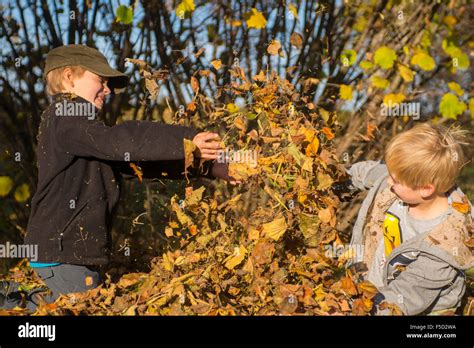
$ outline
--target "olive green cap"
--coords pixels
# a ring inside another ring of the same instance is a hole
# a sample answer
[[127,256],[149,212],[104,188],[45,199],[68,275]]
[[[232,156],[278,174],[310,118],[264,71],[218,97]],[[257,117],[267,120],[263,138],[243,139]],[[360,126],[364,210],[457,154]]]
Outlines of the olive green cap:
[[46,58],[44,73],[45,78],[50,71],[55,69],[67,66],[79,66],[100,76],[109,78],[108,87],[113,91],[114,88],[125,88],[129,81],[129,76],[110,67],[105,56],[96,49],[83,45],[64,45],[50,50]]

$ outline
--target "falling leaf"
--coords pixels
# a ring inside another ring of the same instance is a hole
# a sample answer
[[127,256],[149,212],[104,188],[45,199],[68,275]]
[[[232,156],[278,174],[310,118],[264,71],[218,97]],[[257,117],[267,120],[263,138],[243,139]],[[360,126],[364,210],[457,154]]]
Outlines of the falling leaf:
[[224,260],[225,266],[227,268],[231,270],[235,268],[237,266],[244,260],[247,253],[247,251],[245,247],[241,245],[239,247],[235,247],[234,250],[233,254],[228,257]]
[[143,174],[143,173],[140,167],[139,167],[133,163],[130,163],[129,165],[132,169],[134,173],[138,178],[139,182],[142,182]]
[[378,129],[376,125],[372,123],[369,122],[367,125],[366,132],[366,138],[370,139],[374,139],[374,134],[373,134],[376,129]]
[[126,58],[126,61],[136,65],[139,67],[140,71],[147,68],[148,66],[148,65],[145,60],[130,58]]
[[259,12],[256,8],[252,8],[250,12],[249,12],[245,15],[247,26],[250,28],[261,29],[265,28],[267,21],[261,12]]
[[290,39],[290,43],[297,48],[301,48],[303,45],[303,38],[301,34],[295,32],[291,35]]
[[122,5],[117,8],[116,13],[116,21],[123,24],[128,25],[132,23],[133,21],[134,12],[133,11],[133,7],[129,6]]
[[0,176],[0,197],[2,197],[7,196],[13,187],[13,182],[10,177],[6,176]]
[[290,12],[294,17],[294,18],[298,19],[298,11],[297,7],[293,4],[290,4],[289,3],[288,8]]
[[[474,238],[471,237],[470,239],[464,241],[464,243],[467,247],[472,248],[474,248]],[[471,273],[473,272],[474,268],[471,268]],[[474,277],[470,277],[473,278],[474,278]]]
[[449,82],[448,85],[449,89],[456,93],[458,96],[462,96],[464,93],[464,91],[458,83],[454,82]]
[[280,49],[281,49],[281,45],[279,41],[277,40],[272,40],[272,41],[268,47],[267,50],[268,53],[272,55],[276,55],[278,54]]
[[306,148],[305,150],[306,156],[311,156],[309,157],[316,156],[319,148],[319,141],[317,137],[314,137],[312,141],[310,143]]
[[453,16],[451,15],[449,15],[443,18],[443,22],[447,25],[452,28],[453,26],[457,24],[457,19]]
[[374,55],[374,63],[378,65],[384,69],[389,69],[393,67],[393,65],[397,58],[396,52],[392,49],[386,46],[383,46],[376,50],[376,51]]
[[215,60],[211,61],[211,65],[217,70],[218,70],[222,67],[222,63],[220,59]]
[[201,202],[203,193],[204,193],[206,187],[202,186],[198,189],[190,191],[192,192],[188,195],[187,193],[185,200],[186,206],[192,207],[197,205]]
[[384,104],[389,107],[393,106],[402,102],[406,99],[406,96],[405,95],[400,93],[396,94],[391,93],[384,96],[383,103]]
[[205,51],[205,48],[203,47],[201,48],[194,54],[195,58],[199,58]]
[[350,102],[353,98],[352,91],[352,87],[348,85],[342,84],[340,86],[340,95],[341,99],[346,100],[350,100]]
[[184,138],[183,141],[184,152],[185,166],[185,173],[187,169],[188,168],[193,165],[194,159],[194,152],[196,149],[196,145],[192,142],[194,141]]
[[363,293],[364,296],[371,299],[372,298],[378,293],[378,289],[373,284],[368,281],[365,281],[358,284],[357,283],[358,290]]
[[371,69],[374,65],[372,62],[365,60],[363,61],[359,64],[360,66],[363,70],[367,70]]
[[469,213],[470,209],[468,202],[452,202],[452,207],[462,214],[466,214]]
[[342,53],[340,58],[343,66],[350,66],[354,64],[357,58],[357,54],[355,50],[344,50]]
[[87,286],[91,286],[93,283],[93,278],[91,276],[87,276],[85,279],[85,285]]
[[30,197],[30,193],[29,186],[26,184],[21,184],[21,185],[17,187],[14,193],[14,197],[17,202],[21,203],[27,201]]
[[323,127],[321,131],[325,134],[328,140],[330,140],[334,139],[335,136],[331,129],[327,127]]
[[263,224],[263,233],[268,237],[276,241],[280,239],[282,235],[286,232],[287,228],[287,224],[285,219],[286,218],[282,217],[281,218],[277,218],[275,219],[271,222]]
[[466,105],[453,94],[451,93],[446,93],[441,99],[439,106],[439,110],[442,116],[449,119],[456,119],[459,115],[463,114],[466,109]]
[[329,224],[333,216],[332,211],[329,207],[328,208],[320,209],[318,213],[318,216],[321,221],[326,224]]
[[357,289],[354,283],[351,278],[352,277],[347,276],[341,279],[341,289],[347,293],[348,295],[353,296],[357,295],[358,293]]
[[374,75],[371,77],[371,81],[372,85],[378,88],[385,89],[389,86],[389,82],[387,79],[379,77],[379,76]]
[[227,109],[231,114],[239,112],[239,110],[238,106],[233,103],[228,103],[226,106]]
[[180,18],[190,18],[192,14],[195,9],[195,5],[194,0],[183,0],[178,5],[176,9],[176,15]]
[[196,77],[192,76],[191,77],[191,83],[192,91],[193,89],[194,93],[198,93],[199,89],[199,83]]
[[401,76],[405,82],[409,82],[413,81],[414,77],[414,73],[412,70],[405,66],[401,64],[398,64],[398,70]]

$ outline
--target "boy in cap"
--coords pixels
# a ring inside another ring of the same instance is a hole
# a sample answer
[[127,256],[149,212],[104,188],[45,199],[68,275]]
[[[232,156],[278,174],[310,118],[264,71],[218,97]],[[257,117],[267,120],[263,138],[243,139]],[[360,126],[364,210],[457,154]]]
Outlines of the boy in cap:
[[[105,57],[98,50],[82,45],[69,45],[52,49],[48,54],[44,71],[47,93],[52,96],[52,102],[43,114],[38,135],[37,157],[39,173],[37,189],[32,201],[25,244],[38,245],[38,262],[29,262],[51,291],[51,295],[43,298],[46,302],[52,302],[61,294],[86,291],[97,286],[100,281],[97,267],[107,263],[110,252],[110,229],[112,216],[119,200],[121,174],[134,174],[129,166],[129,161],[139,161],[145,178],[156,177],[181,178],[184,171],[184,139],[190,139],[196,146],[195,157],[205,160],[205,169],[191,169],[191,176],[218,177],[236,183],[228,174],[226,165],[212,161],[218,159],[219,143],[211,140],[218,138],[216,133],[205,132],[201,133],[191,128],[148,121],[129,121],[110,127],[95,118],[112,89],[125,87],[129,80],[128,76],[110,67]],[[17,283],[3,282],[0,287],[0,307],[13,308],[22,302]],[[38,303],[37,295],[29,293],[23,305],[34,311]]]

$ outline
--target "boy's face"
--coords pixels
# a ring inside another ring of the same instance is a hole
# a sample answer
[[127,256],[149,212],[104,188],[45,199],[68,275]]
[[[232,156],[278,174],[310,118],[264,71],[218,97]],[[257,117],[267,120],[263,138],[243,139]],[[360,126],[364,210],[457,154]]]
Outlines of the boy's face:
[[99,110],[103,107],[105,96],[111,92],[107,85],[108,79],[86,70],[84,74],[80,77],[74,78],[73,83],[72,92],[77,95],[85,99],[95,105]]
[[387,182],[391,189],[391,191],[395,193],[404,203],[411,204],[417,204],[424,203],[428,197],[430,197],[434,192],[434,188],[432,184],[426,187],[418,189],[414,189],[401,183],[401,182],[397,181],[393,174],[390,174],[388,178]]

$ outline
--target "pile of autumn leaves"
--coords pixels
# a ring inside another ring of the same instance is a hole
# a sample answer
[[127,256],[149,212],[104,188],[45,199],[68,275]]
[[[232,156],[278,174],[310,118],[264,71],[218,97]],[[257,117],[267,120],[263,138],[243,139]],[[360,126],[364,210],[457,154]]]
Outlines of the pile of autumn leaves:
[[217,105],[197,92],[192,107],[188,107],[187,118],[202,117],[200,111],[205,110],[210,124],[219,125],[227,131],[222,136],[227,149],[251,151],[256,156],[257,162],[230,163],[230,174],[244,182],[230,195],[219,194],[219,189],[210,195],[204,187],[187,187],[184,202],[176,196],[171,198],[172,218],[165,230],[166,236],[175,247],[153,260],[151,273],[133,273],[124,275],[116,284],[109,279],[101,286],[84,294],[74,294],[62,297],[54,304],[41,306],[36,314],[139,315],[349,315],[364,315],[370,311],[376,290],[371,284],[357,281],[358,275],[350,273],[344,266],[344,257],[328,257],[325,247],[342,245],[336,230],[336,210],[341,202],[331,189],[332,184],[344,175],[343,167],[338,163],[332,143],[337,122],[335,115],[312,104],[309,98],[297,92],[291,84],[275,75],[268,76],[263,72],[250,78],[238,66],[230,71],[234,80],[224,91],[236,98],[245,100],[244,106],[234,103]]

